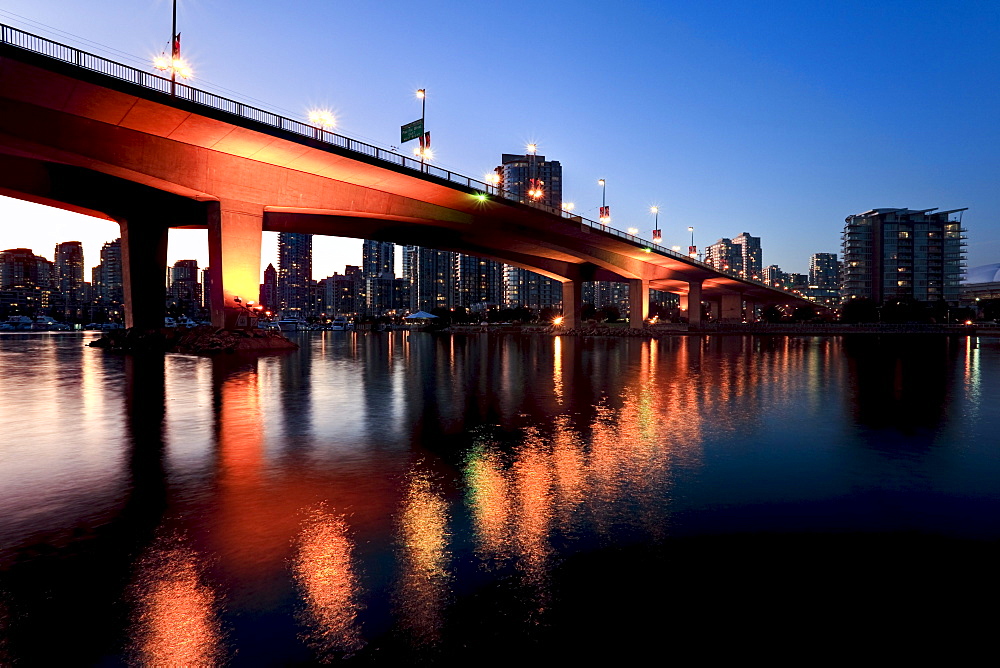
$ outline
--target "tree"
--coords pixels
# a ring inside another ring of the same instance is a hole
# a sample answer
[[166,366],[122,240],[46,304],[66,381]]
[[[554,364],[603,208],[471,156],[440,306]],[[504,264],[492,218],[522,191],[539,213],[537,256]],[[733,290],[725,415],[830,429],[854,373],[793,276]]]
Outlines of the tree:
[[878,322],[879,318],[878,310],[874,301],[868,298],[862,297],[847,301],[843,306],[841,318],[842,322],[851,324],[862,323],[871,323]]

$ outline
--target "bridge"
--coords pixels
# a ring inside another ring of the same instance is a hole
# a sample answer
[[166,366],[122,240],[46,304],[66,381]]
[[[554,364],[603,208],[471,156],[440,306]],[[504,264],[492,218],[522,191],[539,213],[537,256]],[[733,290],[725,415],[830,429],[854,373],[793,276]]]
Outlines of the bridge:
[[779,304],[817,305],[782,290],[726,273],[670,249],[552,207],[520,201],[519,194],[396,153],[180,83],[3,25],[0,29],[0,193],[117,222],[121,227],[126,326],[162,326],[165,303],[160,298],[165,277],[167,232],[171,227],[208,229],[212,322],[219,327],[235,327],[244,311],[243,302],[258,295],[262,231],[309,233],[389,241],[477,255],[534,271],[561,282],[566,325],[580,325],[582,281],[624,281],[630,285],[630,326],[640,327],[648,314],[650,288],[677,293],[692,325],[701,324],[701,301],[713,302],[723,321],[741,321],[744,306]]

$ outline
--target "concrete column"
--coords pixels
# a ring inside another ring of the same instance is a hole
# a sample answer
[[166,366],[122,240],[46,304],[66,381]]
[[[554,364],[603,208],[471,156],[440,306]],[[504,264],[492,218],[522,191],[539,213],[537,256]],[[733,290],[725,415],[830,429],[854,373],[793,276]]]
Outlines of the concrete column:
[[680,305],[681,309],[686,309],[689,325],[696,326],[700,326],[701,322],[701,305],[702,285],[701,281],[693,281],[689,283],[689,290],[686,295],[680,294]]
[[212,323],[214,327],[234,329],[252,326],[245,306],[249,301],[259,302],[261,243],[264,208],[240,202],[208,202],[209,278],[210,282]]
[[143,329],[164,327],[166,284],[167,245],[168,228],[161,220],[145,220],[139,215],[120,221],[121,233],[123,289],[125,305],[125,325],[130,328],[135,327]]
[[649,313],[649,281],[641,279],[629,279],[629,327],[638,329],[642,328]]
[[727,293],[722,295],[721,300],[721,308],[720,321],[724,323],[738,323],[742,322],[742,295],[738,294]]
[[569,280],[562,283],[562,295],[564,326],[568,328],[577,328],[581,326],[582,322],[582,282],[578,280]]
[[746,299],[745,304],[745,316],[748,323],[752,323],[756,322],[757,318],[756,313],[756,303]]

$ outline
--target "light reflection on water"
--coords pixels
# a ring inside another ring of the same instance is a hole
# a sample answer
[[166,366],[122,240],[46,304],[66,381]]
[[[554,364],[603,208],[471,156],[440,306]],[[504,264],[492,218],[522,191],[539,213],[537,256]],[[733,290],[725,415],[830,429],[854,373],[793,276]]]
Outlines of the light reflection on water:
[[[438,658],[489,645],[489,635],[543,628],[565,635],[566,565],[613,548],[659,549],[681,538],[761,532],[910,532],[993,540],[1000,538],[1000,463],[991,442],[998,428],[999,349],[962,339],[876,340],[816,338],[680,337],[651,341],[530,337],[447,337],[332,332],[301,335],[298,353],[259,357],[116,356],[82,346],[88,334],[0,336],[3,387],[0,397],[0,622],[0,658],[34,663],[67,658],[39,640],[66,617],[113,618],[122,601],[130,601],[137,615],[108,632],[81,630],[73,647],[78,663],[130,661],[148,664],[275,663],[400,656],[434,647]],[[626,577],[621,568],[596,577]],[[647,577],[664,577],[659,565]]]

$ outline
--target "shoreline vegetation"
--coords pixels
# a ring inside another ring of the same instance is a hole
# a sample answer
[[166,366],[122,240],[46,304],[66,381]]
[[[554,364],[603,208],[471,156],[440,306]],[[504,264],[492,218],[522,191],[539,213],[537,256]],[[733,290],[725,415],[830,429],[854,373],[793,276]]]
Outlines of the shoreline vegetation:
[[719,334],[724,335],[846,335],[850,334],[875,335],[927,334],[964,336],[969,335],[1000,335],[1000,326],[919,324],[763,323],[707,323],[694,327],[681,323],[669,323],[649,325],[641,329],[632,328],[622,324],[597,324],[585,325],[579,328],[568,328],[552,325],[452,325],[438,331],[451,334],[532,334],[592,337],[623,337],[658,338],[666,336]]

